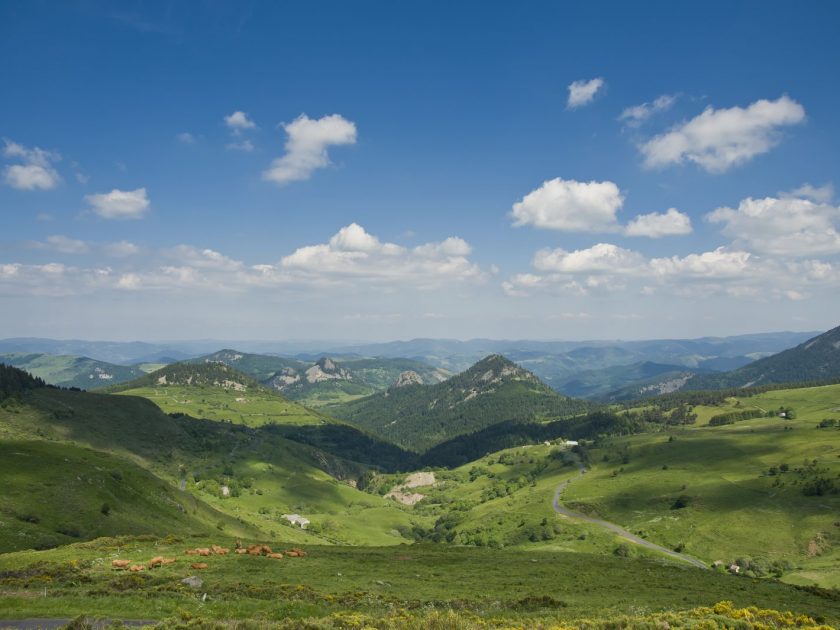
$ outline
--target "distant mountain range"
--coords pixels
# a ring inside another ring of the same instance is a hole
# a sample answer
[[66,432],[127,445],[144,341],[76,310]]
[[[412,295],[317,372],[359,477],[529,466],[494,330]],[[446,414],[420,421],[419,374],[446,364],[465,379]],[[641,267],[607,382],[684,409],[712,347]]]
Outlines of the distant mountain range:
[[[813,338],[819,333],[783,332],[683,340],[615,341],[568,341],[419,339],[371,344],[344,345],[321,342],[238,342],[229,349],[216,351],[222,342],[207,340],[155,344],[142,342],[72,341],[26,338],[0,340],[0,353],[7,353],[5,361],[29,370],[53,384],[90,388],[122,382],[137,377],[137,372],[124,370],[145,362],[166,363],[185,360],[218,361],[228,364],[293,399],[308,405],[336,404],[382,392],[397,381],[403,372],[413,372],[422,384],[434,384],[492,354],[502,354],[541,379],[559,394],[596,400],[620,400],[671,392],[675,390],[724,387],[726,383],[749,382],[750,377],[719,377],[714,374],[737,370]],[[63,355],[62,360],[40,356],[23,360],[20,355]]]
[[840,378],[840,326],[789,349],[725,373],[698,375],[690,379],[684,389],[716,389],[749,387],[777,383],[800,382]]

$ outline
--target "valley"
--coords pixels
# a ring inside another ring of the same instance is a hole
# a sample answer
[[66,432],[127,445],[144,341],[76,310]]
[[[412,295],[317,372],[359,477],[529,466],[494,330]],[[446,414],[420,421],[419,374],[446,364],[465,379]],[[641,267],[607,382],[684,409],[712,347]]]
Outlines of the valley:
[[[127,591],[104,564],[110,557],[179,554],[178,547],[260,540],[280,549],[298,545],[309,551],[306,558],[265,565],[252,576],[237,557],[212,559],[201,577],[213,603],[194,608],[190,587],[155,595],[157,619],[185,614],[230,618],[259,613],[264,621],[315,616],[333,623],[343,613],[387,624],[383,604],[407,607],[405,623],[431,624],[425,605],[442,597],[454,623],[504,625],[508,619],[580,620],[593,597],[601,599],[600,616],[629,615],[648,590],[661,610],[672,609],[667,592],[683,583],[709,583],[677,606],[687,616],[728,598],[735,607],[766,601],[769,608],[789,608],[825,619],[840,619],[832,594],[840,585],[840,385],[793,385],[714,392],[672,392],[664,396],[606,405],[560,396],[527,371],[500,355],[488,356],[460,374],[429,385],[402,372],[384,391],[311,409],[258,380],[264,363],[254,355],[248,376],[221,360],[174,363],[96,393],[57,389],[10,367],[2,372],[4,399],[0,405],[0,443],[5,491],[0,501],[0,594],[6,617],[51,616],[61,609],[89,614],[144,613],[140,601],[184,573],[179,564],[133,579]],[[52,602],[25,599],[42,574],[57,590]],[[607,595],[616,579],[645,585],[629,599]],[[266,608],[259,592],[288,593],[297,588],[284,609]],[[459,586],[416,588],[425,570]],[[521,568],[520,590],[500,586]],[[94,604],[87,593],[99,590],[110,595]],[[322,361],[323,368],[339,371],[339,364]]]

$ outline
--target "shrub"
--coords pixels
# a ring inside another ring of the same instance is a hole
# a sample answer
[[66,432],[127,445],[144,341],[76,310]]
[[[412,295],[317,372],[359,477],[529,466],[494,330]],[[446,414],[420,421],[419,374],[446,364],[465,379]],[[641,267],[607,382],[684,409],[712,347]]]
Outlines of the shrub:
[[100,513],[103,515],[108,516],[111,510],[111,509],[108,503],[103,503],[100,508]]
[[683,494],[678,497],[674,502],[671,507],[672,510],[681,509],[688,507],[691,504],[692,500],[690,496]]

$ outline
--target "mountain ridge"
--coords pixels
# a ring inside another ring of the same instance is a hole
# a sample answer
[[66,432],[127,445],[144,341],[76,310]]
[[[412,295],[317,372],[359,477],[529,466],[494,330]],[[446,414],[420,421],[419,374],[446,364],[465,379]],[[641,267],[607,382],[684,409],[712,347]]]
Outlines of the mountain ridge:
[[504,421],[530,421],[572,415],[591,409],[591,404],[562,396],[543,383],[532,373],[499,354],[490,354],[463,372],[435,385],[410,384],[341,405],[330,406],[325,409],[339,418],[407,449],[421,452],[455,437],[473,432]]

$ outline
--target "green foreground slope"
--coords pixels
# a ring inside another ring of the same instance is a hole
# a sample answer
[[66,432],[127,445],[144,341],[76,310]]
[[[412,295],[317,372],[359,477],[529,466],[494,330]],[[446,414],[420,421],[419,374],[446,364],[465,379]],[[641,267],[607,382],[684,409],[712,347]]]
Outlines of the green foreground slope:
[[153,534],[161,536],[171,533],[206,535],[219,527],[240,535],[256,535],[259,530],[241,523],[229,515],[209,507],[206,503],[162,480],[146,470],[124,459],[78,446],[40,441],[5,441],[0,441],[0,477],[3,481],[3,491],[0,495],[0,553],[25,548],[43,549],[97,537],[130,534]]
[[[356,490],[351,484],[365,472],[366,466],[335,456],[316,447],[288,440],[270,428],[259,430],[233,424],[167,416],[147,399],[42,388],[25,392],[0,406],[0,443],[40,440],[95,450],[147,470],[173,489],[185,490],[214,509],[235,518],[242,528],[252,528],[293,541],[362,544],[393,544],[405,541],[396,529],[410,522],[406,511],[392,502]],[[298,513],[312,521],[308,530],[291,527],[282,515]],[[80,506],[92,513],[99,512],[102,502],[91,497]],[[45,481],[60,460],[42,459]],[[32,503],[15,509],[38,511],[38,497],[21,492]],[[17,542],[17,548],[31,546],[30,542],[12,533],[9,539]],[[18,520],[10,520],[10,526],[17,527]]]
[[[209,568],[199,572],[188,567],[192,559],[183,555],[185,548],[216,543],[232,547],[233,539],[215,538],[178,541],[123,539],[103,539],[43,552],[23,552],[0,555],[0,617],[13,618],[71,616],[84,613],[122,618],[169,619],[163,627],[172,627],[191,619],[249,620],[251,627],[322,628],[393,628],[562,627],[617,628],[636,627],[663,628],[670,618],[671,627],[735,628],[768,627],[747,625],[748,614],[758,621],[774,619],[769,613],[759,616],[759,609],[769,608],[794,611],[787,622],[776,627],[813,627],[817,622],[840,623],[840,604],[835,593],[803,590],[777,582],[759,581],[653,562],[587,554],[431,547],[368,548],[307,546],[308,557],[276,559],[233,555],[205,558]],[[111,558],[146,561],[156,555],[177,557],[175,564],[137,575],[118,574],[110,569]],[[684,615],[693,624],[704,618],[728,620],[727,625],[676,625],[679,613],[699,606],[711,606],[728,599],[738,607],[757,606],[737,620],[730,606]],[[195,574],[203,581],[198,591],[184,585],[181,579]],[[48,586],[47,597],[32,597]]]

